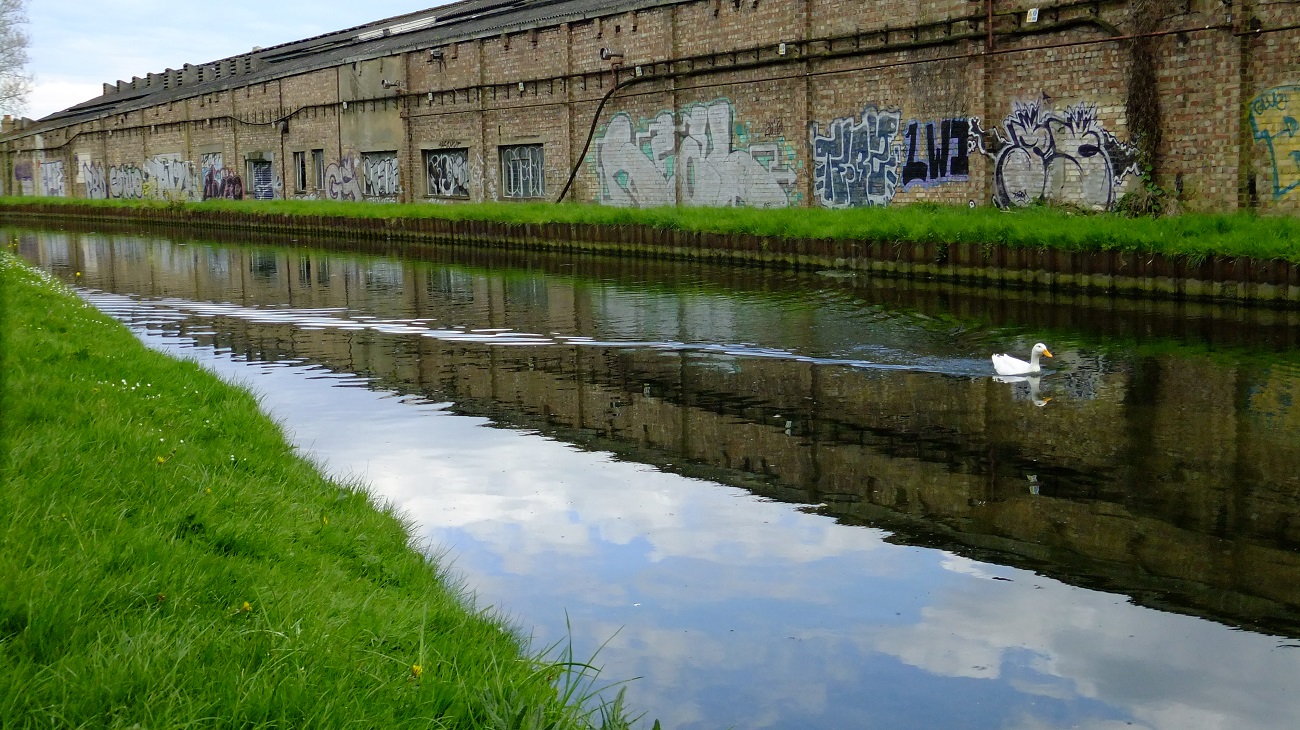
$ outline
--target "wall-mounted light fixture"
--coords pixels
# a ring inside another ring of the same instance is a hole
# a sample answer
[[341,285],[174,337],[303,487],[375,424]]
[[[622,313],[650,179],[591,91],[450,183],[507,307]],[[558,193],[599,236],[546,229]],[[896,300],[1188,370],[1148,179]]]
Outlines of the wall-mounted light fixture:
[[431,61],[442,61],[444,58],[444,51],[441,49],[431,49],[429,53],[429,57]]
[[599,52],[599,56],[601,60],[608,61],[617,59],[620,60],[625,56],[622,52],[607,48],[602,47]]
[[385,79],[380,81],[384,89],[399,88],[399,90],[404,83],[400,80],[389,80]]

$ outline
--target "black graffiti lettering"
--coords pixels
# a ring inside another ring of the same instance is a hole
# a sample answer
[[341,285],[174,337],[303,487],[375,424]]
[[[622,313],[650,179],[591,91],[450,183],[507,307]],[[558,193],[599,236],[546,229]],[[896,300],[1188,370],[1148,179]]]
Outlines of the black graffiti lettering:
[[957,119],[943,120],[945,144],[952,143],[956,145],[950,158],[949,152],[945,150],[945,159],[949,159],[947,175],[952,179],[969,177],[969,147],[970,127],[968,119],[963,118]]
[[[917,159],[918,134],[919,122],[913,121],[908,124],[906,135],[907,152],[906,161],[902,173],[902,179],[904,187],[916,182],[925,182],[928,178],[929,165]],[[933,132],[932,125],[926,124],[931,148],[933,147]]]
[[929,185],[965,178],[969,175],[969,152],[968,148],[969,122],[965,119],[945,119],[938,122],[938,134],[936,134],[936,122],[924,122],[925,147],[925,159],[917,158],[920,145],[921,123],[914,121],[909,123],[906,135],[907,156],[902,173],[904,188],[913,184]]

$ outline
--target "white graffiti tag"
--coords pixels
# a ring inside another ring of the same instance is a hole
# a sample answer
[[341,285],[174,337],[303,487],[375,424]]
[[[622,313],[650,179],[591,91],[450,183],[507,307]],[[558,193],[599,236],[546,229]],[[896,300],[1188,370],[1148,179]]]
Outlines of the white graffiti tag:
[[86,194],[88,199],[107,199],[109,195],[107,179],[103,166],[97,163],[84,161],[81,164],[81,173],[86,186]]
[[707,104],[693,104],[682,109],[677,115],[665,111],[637,127],[628,113],[616,113],[596,143],[593,159],[599,186],[598,200],[604,204],[635,207],[670,205],[785,207],[791,204],[796,177],[790,165],[794,157],[792,148],[781,139],[763,144],[747,143],[746,126],[735,124],[732,103],[720,100]]
[[1060,112],[1047,109],[1041,100],[1014,103],[1012,114],[1005,119],[1002,130],[994,129],[990,132],[981,129],[977,117],[971,120],[972,144],[979,152],[994,158],[994,201],[999,207],[1024,206],[1040,200],[1066,202],[1098,210],[1112,209],[1125,176],[1138,173],[1136,145],[1121,142],[1101,125],[1094,105],[1079,103]]
[[201,189],[191,161],[181,159],[181,155],[177,153],[155,155],[145,162],[146,182],[150,184],[153,195],[159,198],[171,200],[199,200]]
[[362,156],[362,161],[364,172],[364,189],[367,197],[381,197],[385,198],[397,196],[400,192],[400,169],[395,152],[381,152],[379,153],[367,153]]
[[64,163],[60,160],[40,163],[40,173],[41,195],[49,197],[66,197],[66,190],[64,168]]
[[339,201],[358,201],[365,200],[356,168],[356,157],[348,156],[336,163],[332,163],[327,168],[325,174],[325,188],[323,192],[327,199]]
[[144,195],[144,174],[138,167],[129,164],[121,166],[112,166],[109,170],[109,194],[114,199],[142,199]]
[[898,188],[902,151],[900,138],[901,110],[878,110],[873,106],[864,107],[860,121],[850,117],[831,120],[823,134],[815,121],[811,126],[814,170],[813,186],[815,198],[825,207],[886,206],[891,202]]
[[426,154],[427,191],[430,196],[447,197],[469,197],[470,171],[467,149],[430,152]]

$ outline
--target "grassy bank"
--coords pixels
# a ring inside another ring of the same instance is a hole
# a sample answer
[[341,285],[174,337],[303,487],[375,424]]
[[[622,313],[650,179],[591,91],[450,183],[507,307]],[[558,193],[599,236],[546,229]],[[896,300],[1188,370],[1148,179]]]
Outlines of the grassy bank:
[[1084,215],[1054,208],[1032,208],[1007,212],[988,207],[975,208],[929,205],[833,210],[821,208],[772,209],[675,207],[635,209],[580,204],[496,203],[442,205],[420,204],[387,205],[322,201],[237,201],[219,200],[180,204],[134,201],[94,201],[58,198],[0,198],[0,208],[34,202],[115,207],[144,207],[166,205],[196,210],[369,218],[440,218],[452,220],[489,220],[512,223],[579,223],[609,225],[633,225],[716,233],[736,233],[776,237],[856,240],[872,242],[968,243],[1060,248],[1085,251],[1117,250],[1203,258],[1216,254],[1300,262],[1300,219],[1284,217],[1259,217],[1249,214],[1219,215],[1193,214],[1161,218],[1130,218],[1112,214]]
[[0,727],[325,727],[548,728],[623,727],[618,709],[586,715],[574,705],[583,690],[561,656],[537,660],[503,622],[472,608],[411,544],[410,532],[392,512],[375,508],[365,494],[325,479],[292,449],[247,393],[220,381],[193,363],[178,362],[144,348],[125,328],[0,251],[0,542]]

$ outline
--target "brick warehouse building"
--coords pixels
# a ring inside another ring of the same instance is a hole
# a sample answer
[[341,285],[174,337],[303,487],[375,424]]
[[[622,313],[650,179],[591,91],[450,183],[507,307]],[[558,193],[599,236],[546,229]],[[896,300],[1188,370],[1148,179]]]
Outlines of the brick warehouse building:
[[1103,210],[1140,185],[1143,170],[1178,198],[1179,210],[1300,210],[1300,0],[1072,0],[1036,6],[1004,0],[467,0],[317,37],[105,85],[103,95],[38,121],[6,119],[0,141],[4,193],[92,198],[313,198],[433,202],[561,198],[621,205],[863,206],[928,201],[1011,206],[1046,198]]

